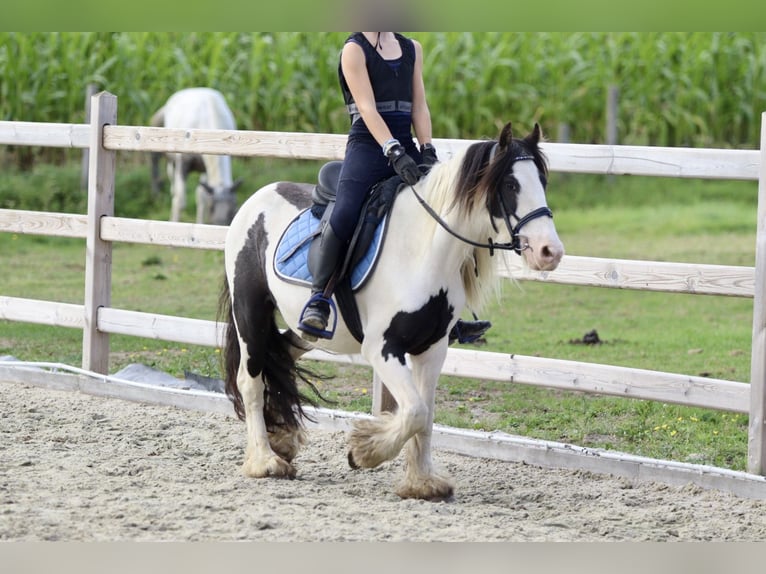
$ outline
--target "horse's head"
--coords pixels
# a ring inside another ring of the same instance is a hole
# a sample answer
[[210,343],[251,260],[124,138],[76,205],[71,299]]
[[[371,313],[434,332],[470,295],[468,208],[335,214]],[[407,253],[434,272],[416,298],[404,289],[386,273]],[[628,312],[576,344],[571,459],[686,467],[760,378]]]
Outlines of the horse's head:
[[241,184],[243,180],[239,179],[229,185],[213,186],[204,181],[200,181],[199,184],[208,193],[210,200],[208,207],[207,219],[214,225],[229,225],[231,222],[237,210],[237,203],[236,190]]
[[[564,253],[563,245],[558,236],[546,200],[547,162],[538,145],[542,134],[537,123],[532,132],[524,138],[514,138],[510,122],[502,130],[498,140],[475,144],[466,157],[465,161],[474,164],[474,169],[463,169],[461,182],[457,188],[473,190],[474,201],[483,196],[484,204],[491,217],[491,223],[499,241],[507,241],[506,245],[512,245],[514,250],[521,255],[530,268],[536,270],[552,270],[557,267]],[[465,195],[462,201],[469,201]]]

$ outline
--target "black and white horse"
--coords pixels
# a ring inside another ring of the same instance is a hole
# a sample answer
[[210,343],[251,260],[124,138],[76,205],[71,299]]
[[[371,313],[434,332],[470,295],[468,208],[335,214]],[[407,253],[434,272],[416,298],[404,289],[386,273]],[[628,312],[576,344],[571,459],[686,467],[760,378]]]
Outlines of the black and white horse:
[[[246,421],[247,441],[243,471],[250,477],[294,477],[297,471],[292,462],[305,438],[302,425],[304,394],[298,389],[296,360],[314,345],[330,351],[352,354],[361,352],[398,403],[395,412],[356,422],[349,438],[348,460],[352,467],[372,468],[392,459],[406,446],[406,472],[398,493],[401,497],[440,500],[453,496],[453,484],[447,475],[435,469],[430,455],[436,385],[448,350],[448,334],[466,305],[478,310],[496,285],[492,252],[498,249],[514,249],[533,270],[554,270],[565,253],[546,203],[547,163],[539,147],[539,125],[526,138],[513,138],[509,123],[496,141],[477,142],[447,161],[435,165],[414,187],[401,189],[393,205],[384,242],[373,274],[355,294],[363,337],[360,344],[341,316],[332,339],[320,339],[310,344],[297,335],[297,324],[310,287],[286,280],[276,272],[275,251],[286,227],[311,205],[313,185],[282,182],[267,185],[247,199],[230,225],[225,246],[226,279],[221,299],[221,317],[229,322],[223,352],[226,389],[238,415]],[[289,328],[280,331],[274,318],[277,311]]]
[[[172,203],[170,221],[179,221],[186,204],[186,180],[190,172],[201,172],[196,192],[197,202],[197,223],[211,223],[219,225],[228,225],[236,212],[237,202],[235,191],[242,181],[232,181],[231,157],[226,155],[168,153],[167,171],[171,184]],[[201,87],[181,90],[173,94],[162,108],[155,113],[151,121],[151,126],[190,129],[219,129],[232,130],[236,129],[234,117],[222,94],[214,89]],[[160,191],[159,161],[161,154],[152,153],[152,186],[154,194]]]

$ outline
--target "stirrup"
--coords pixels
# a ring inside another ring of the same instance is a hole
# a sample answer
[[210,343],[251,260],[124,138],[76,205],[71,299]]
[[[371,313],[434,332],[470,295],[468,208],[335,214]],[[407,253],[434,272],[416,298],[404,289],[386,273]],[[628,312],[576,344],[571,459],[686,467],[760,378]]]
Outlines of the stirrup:
[[[332,339],[334,335],[337,325],[337,311],[336,306],[331,297],[327,298],[321,293],[314,293],[304,307],[301,313],[298,325],[298,329],[310,336],[315,338]],[[323,302],[328,304],[333,320],[332,329],[318,329],[309,325],[304,324],[303,320],[306,312],[310,305],[315,302]]]

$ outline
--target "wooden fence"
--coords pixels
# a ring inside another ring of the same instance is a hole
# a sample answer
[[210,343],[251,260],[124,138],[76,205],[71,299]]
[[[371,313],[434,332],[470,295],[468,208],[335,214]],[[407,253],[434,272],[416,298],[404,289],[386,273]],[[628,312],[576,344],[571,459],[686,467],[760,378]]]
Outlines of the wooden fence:
[[[523,268],[517,255],[507,255],[498,263],[500,274],[517,279],[579,285],[754,298],[751,382],[746,383],[604,365],[450,348],[443,374],[511,382],[739,412],[749,414],[748,472],[758,475],[766,475],[766,304],[766,112],[763,116],[760,151],[543,143],[552,172],[747,180],[758,181],[759,196],[755,267],[691,264],[566,256],[554,272],[533,272]],[[221,327],[214,322],[111,308],[111,243],[128,242],[203,249],[223,250],[226,227],[114,217],[114,176],[116,151],[169,151],[320,160],[341,159],[345,144],[345,135],[247,131],[191,130],[117,125],[117,97],[104,91],[92,97],[90,124],[0,122],[0,144],[78,148],[89,149],[88,215],[0,210],[0,231],[86,238],[85,296],[83,305],[0,296],[0,319],[83,329],[83,369],[108,374],[109,337],[112,333],[216,347],[222,339]],[[448,157],[473,142],[465,140],[435,139],[441,155]],[[342,362],[365,363],[359,356],[339,356],[313,350],[307,358]]]

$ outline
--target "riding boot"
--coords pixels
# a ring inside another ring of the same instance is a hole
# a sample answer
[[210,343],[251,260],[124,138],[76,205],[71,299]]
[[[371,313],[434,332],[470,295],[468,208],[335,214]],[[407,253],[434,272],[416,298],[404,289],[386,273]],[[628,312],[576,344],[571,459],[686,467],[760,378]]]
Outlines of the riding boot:
[[338,266],[345,249],[345,242],[338,238],[328,221],[324,227],[319,238],[312,244],[309,254],[309,268],[313,276],[312,285],[312,296],[303,311],[298,327],[303,333],[303,337],[309,340],[315,340],[318,335],[329,339],[333,334],[328,334],[326,330],[330,315],[330,306],[328,300],[332,293],[325,293],[327,285]]
[[449,334],[449,345],[457,341],[462,344],[474,342],[481,338],[484,333],[491,327],[491,322],[482,320],[466,321],[459,319],[452,328]]

